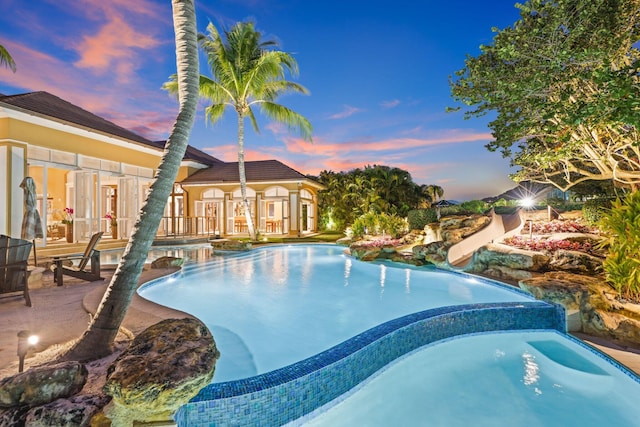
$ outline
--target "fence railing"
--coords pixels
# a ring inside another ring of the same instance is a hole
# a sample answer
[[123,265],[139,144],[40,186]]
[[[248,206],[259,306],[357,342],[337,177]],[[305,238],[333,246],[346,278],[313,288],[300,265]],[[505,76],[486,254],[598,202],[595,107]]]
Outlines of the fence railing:
[[221,231],[217,225],[215,218],[209,217],[195,216],[197,217],[163,217],[158,228],[157,237],[190,237],[197,236],[208,237],[220,235]]

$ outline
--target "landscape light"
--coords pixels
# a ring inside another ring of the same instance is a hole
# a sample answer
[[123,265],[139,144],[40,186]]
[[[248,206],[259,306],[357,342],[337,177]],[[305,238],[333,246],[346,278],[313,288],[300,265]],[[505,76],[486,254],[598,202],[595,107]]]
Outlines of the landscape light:
[[530,208],[534,205],[534,201],[532,198],[528,197],[527,198],[523,198],[520,202],[521,206],[525,207],[526,208]]
[[17,333],[18,341],[17,354],[19,358],[19,367],[18,372],[23,372],[24,366],[24,360],[28,351],[39,342],[39,337],[35,335],[31,335],[30,331],[26,330],[22,330]]

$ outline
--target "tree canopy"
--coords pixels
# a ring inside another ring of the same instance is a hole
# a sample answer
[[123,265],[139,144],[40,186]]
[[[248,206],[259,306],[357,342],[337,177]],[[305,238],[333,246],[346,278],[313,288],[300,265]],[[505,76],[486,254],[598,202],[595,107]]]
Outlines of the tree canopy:
[[640,32],[640,0],[531,0],[515,6],[520,10],[520,19],[511,26],[502,30],[492,29],[496,34],[491,44],[480,46],[481,53],[475,57],[468,55],[464,67],[450,79],[452,97],[466,106],[465,118],[478,117],[490,114],[493,119],[489,124],[495,139],[486,146],[490,151],[499,151],[521,169],[512,177],[518,181],[526,180],[552,184],[563,190],[585,180],[612,180],[619,186],[635,188],[640,182],[640,152],[637,142],[637,132],[640,121],[640,90],[638,83],[640,56],[636,46]]
[[[414,183],[409,172],[400,168],[381,165],[368,165],[363,169],[359,168],[346,172],[322,171],[319,176],[311,178],[325,185],[328,189],[319,193],[319,206],[321,226],[330,229],[343,229],[360,216],[369,212],[378,213],[394,214],[402,217],[406,216],[409,210],[430,204],[430,200],[425,190],[426,186],[420,186]],[[442,195],[440,186],[436,188],[436,193]]]

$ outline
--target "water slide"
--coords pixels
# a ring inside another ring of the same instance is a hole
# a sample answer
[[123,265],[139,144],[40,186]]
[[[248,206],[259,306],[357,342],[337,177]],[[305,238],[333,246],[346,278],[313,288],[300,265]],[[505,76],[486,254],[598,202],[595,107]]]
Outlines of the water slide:
[[447,261],[453,267],[463,267],[471,258],[474,252],[479,248],[487,244],[518,233],[524,224],[524,219],[521,213],[521,209],[519,207],[513,214],[496,214],[494,210],[491,211],[491,222],[484,228],[450,247],[448,253]]

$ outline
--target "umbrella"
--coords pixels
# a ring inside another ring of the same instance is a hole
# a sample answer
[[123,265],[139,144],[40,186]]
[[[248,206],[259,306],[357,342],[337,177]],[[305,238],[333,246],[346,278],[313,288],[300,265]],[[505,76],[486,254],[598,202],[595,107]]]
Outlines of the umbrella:
[[37,209],[36,192],[35,182],[32,177],[25,177],[20,185],[24,192],[24,215],[21,230],[21,238],[27,240],[33,240],[34,260],[34,264],[37,264],[35,238],[43,238],[43,229],[40,215]]
[[445,207],[451,206],[455,205],[451,202],[443,199],[433,204],[434,207]]

